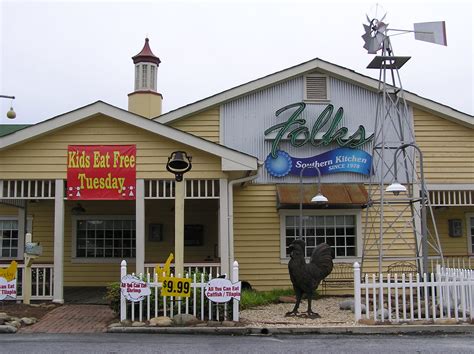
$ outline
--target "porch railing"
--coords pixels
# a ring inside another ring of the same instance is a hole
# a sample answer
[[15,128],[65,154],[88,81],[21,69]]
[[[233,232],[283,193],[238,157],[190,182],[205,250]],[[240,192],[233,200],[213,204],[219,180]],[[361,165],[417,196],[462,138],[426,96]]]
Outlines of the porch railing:
[[[53,300],[53,264],[33,264],[31,268],[31,275],[32,280],[31,289],[31,300]],[[18,264],[17,273],[17,300],[23,300],[23,282],[25,269],[24,264]],[[1,267],[5,267],[9,264],[4,264],[0,266]]]

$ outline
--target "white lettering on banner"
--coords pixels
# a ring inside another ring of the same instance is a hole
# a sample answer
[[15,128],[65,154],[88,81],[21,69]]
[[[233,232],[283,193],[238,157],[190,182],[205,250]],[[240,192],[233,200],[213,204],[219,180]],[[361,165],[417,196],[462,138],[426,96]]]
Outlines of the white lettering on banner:
[[205,289],[205,294],[208,299],[213,302],[220,303],[228,302],[233,298],[240,301],[241,291],[241,282],[233,283],[228,279],[219,278],[215,278],[208,282]]

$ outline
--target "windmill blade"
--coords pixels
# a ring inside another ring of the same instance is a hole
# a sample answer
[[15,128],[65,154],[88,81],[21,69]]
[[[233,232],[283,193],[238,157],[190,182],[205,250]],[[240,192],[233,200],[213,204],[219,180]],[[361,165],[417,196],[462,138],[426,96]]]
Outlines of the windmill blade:
[[437,21],[435,22],[414,23],[415,39],[418,40],[432,43],[447,46],[447,39],[446,34],[445,21]]

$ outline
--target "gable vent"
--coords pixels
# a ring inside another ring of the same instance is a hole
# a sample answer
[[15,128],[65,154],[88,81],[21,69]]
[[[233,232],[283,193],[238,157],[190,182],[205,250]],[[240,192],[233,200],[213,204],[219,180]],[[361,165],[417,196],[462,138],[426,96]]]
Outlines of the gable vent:
[[305,100],[312,101],[329,101],[328,88],[328,77],[320,75],[310,75],[305,77]]

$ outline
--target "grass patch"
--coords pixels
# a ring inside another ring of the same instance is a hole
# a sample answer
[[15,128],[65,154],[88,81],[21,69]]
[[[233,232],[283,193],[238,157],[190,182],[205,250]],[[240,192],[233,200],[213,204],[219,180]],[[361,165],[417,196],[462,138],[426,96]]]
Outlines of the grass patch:
[[294,291],[291,287],[287,289],[274,289],[270,291],[261,291],[247,290],[243,291],[241,297],[240,306],[241,310],[259,306],[266,305],[274,303],[278,303],[279,296],[290,296],[294,295]]

